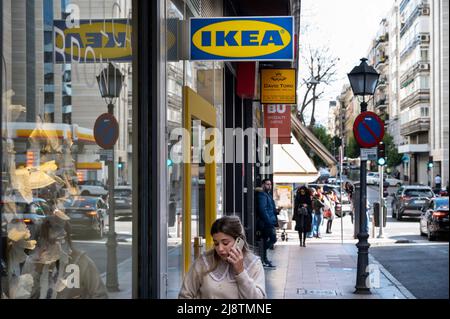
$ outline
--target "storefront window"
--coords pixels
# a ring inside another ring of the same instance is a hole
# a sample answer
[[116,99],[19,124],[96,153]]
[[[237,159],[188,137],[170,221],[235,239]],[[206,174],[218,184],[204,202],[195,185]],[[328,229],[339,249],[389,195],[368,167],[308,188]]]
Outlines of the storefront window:
[[[108,0],[92,5],[91,1],[73,0],[3,1],[3,15],[0,20],[3,32],[2,71],[3,79],[2,96],[2,225],[3,261],[6,265],[6,272],[2,278],[2,296],[10,299],[23,298],[131,298],[132,274],[132,158],[131,137],[133,126],[131,115],[131,0],[116,1]],[[109,113],[105,120],[96,121],[102,113]],[[102,83],[108,90],[101,90]]]
[[[184,112],[183,103],[183,87],[187,86],[214,107],[216,114],[216,126],[222,133],[223,129],[223,62],[191,62],[180,57],[181,47],[181,39],[177,34],[182,21],[195,16],[222,16],[222,1],[185,1],[167,0],[166,5],[167,22],[166,26],[167,78],[166,86],[167,92],[167,129],[169,133],[167,142],[168,162],[168,192],[169,196],[168,211],[169,216],[168,235],[168,298],[176,298],[180,289],[183,276],[185,246],[190,245],[190,260],[206,248],[204,239],[207,231],[205,224],[205,197],[207,193],[205,178],[205,166],[202,160],[201,152],[198,161],[193,161],[190,168],[191,175],[187,177],[183,174],[184,165],[174,158],[181,150],[180,141],[181,137],[177,134],[173,134],[175,129],[182,129]],[[189,178],[191,191],[190,202],[190,243],[183,242],[183,221],[187,218],[183,214],[183,195],[186,190],[183,186],[183,178]],[[216,167],[215,185],[216,197],[215,214],[220,217],[223,213],[222,164],[217,162]],[[191,119],[191,141],[198,139],[197,145],[202,143],[201,135],[207,128],[199,121]]]

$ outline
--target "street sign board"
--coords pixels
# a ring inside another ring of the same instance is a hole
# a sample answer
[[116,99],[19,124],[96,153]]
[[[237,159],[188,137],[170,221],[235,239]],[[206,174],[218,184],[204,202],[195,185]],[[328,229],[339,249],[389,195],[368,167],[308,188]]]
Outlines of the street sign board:
[[378,145],[379,142],[381,142],[384,136],[384,124],[377,114],[370,112],[363,112],[356,118],[353,127],[353,132],[356,140],[359,146],[363,148],[370,148]]
[[409,161],[409,156],[406,154],[405,153],[402,157],[402,159],[401,159],[403,163],[408,163]]
[[215,60],[242,61],[246,60],[257,61],[277,60],[282,61],[292,61],[294,58],[294,17],[290,16],[271,17],[267,16],[261,17],[254,17],[224,17],[202,18],[190,18],[190,60]]
[[110,149],[114,146],[117,141],[119,133],[119,126],[117,121],[113,115],[108,113],[102,113],[97,119],[94,126],[94,137],[97,144],[104,149]]
[[107,161],[112,161],[113,159],[113,153],[111,149],[99,149],[96,153],[100,155],[100,160]]
[[360,159],[363,160],[371,160],[376,161],[377,159],[377,148],[375,147],[373,148],[361,148],[360,151]]
[[296,104],[296,91],[297,87],[296,82],[296,69],[261,69],[260,72],[261,76],[260,83],[260,94],[261,104]]

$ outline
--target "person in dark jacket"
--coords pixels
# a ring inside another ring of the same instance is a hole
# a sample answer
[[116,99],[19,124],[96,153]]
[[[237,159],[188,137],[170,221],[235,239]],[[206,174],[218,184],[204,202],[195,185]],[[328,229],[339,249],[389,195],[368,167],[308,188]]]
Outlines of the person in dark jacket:
[[307,187],[303,186],[298,188],[295,196],[294,203],[294,216],[293,218],[296,222],[295,230],[297,230],[299,234],[300,244],[301,247],[306,247],[306,241],[307,233],[311,232],[312,218],[312,202],[310,193]]
[[261,184],[261,189],[256,189],[255,197],[256,205],[255,209],[256,213],[256,228],[261,234],[261,238],[263,241],[263,254],[262,259],[263,265],[269,267],[273,267],[272,263],[267,257],[267,249],[275,244],[276,240],[276,230],[275,228],[277,225],[276,208],[275,203],[270,193],[272,186],[272,182],[268,179],[264,179]]

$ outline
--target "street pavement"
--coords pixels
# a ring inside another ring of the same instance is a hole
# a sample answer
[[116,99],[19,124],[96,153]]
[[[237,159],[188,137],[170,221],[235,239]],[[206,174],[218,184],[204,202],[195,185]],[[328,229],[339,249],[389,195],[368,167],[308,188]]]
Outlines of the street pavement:
[[[430,243],[426,238],[420,236],[418,219],[408,219],[400,221],[391,218],[390,203],[388,198],[388,218],[383,238],[378,238],[378,229],[369,224],[369,265],[370,276],[368,283],[371,287],[371,295],[359,295],[354,293],[356,281],[357,252],[354,228],[350,216],[334,219],[331,234],[325,234],[325,222],[322,226],[322,239],[308,239],[305,248],[299,246],[298,234],[293,230],[294,222],[288,230],[288,241],[281,241],[281,230],[278,230],[278,240],[273,251],[269,249],[269,257],[277,267],[273,269],[266,268],[266,290],[268,299],[405,299],[448,298],[448,240]],[[109,293],[109,298],[131,299],[132,264],[131,253],[131,221],[116,222],[116,230],[119,235],[117,251],[118,261],[119,292]],[[81,249],[85,250],[96,263],[102,277],[106,282],[106,238],[100,241],[75,239],[75,245]],[[176,284],[178,280],[169,278],[169,298],[176,298],[179,288]],[[367,192],[369,202],[378,201],[378,188],[370,185]],[[181,275],[177,266],[172,264],[169,277]],[[180,255],[176,245],[170,249],[169,254]]]

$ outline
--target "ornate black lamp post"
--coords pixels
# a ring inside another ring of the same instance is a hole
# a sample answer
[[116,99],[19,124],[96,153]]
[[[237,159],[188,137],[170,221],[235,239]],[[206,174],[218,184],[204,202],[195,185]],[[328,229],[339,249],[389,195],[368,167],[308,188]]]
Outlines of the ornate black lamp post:
[[[360,294],[370,294],[370,287],[368,287],[368,274],[367,269],[369,264],[368,259],[368,251],[370,246],[368,242],[369,235],[366,230],[367,226],[366,213],[367,197],[366,190],[366,160],[361,160],[360,169],[360,187],[359,212],[359,230],[357,235],[358,241],[357,245],[358,250],[357,273],[357,280],[355,293]],[[348,76],[354,95],[362,97],[362,102],[360,103],[361,113],[367,111],[367,103],[365,100],[365,96],[373,96],[380,76],[375,69],[367,64],[367,59],[362,58],[359,66],[354,67]]]
[[[108,213],[109,223],[109,228],[106,246],[107,246],[107,269],[106,284],[108,291],[119,291],[117,264],[117,255],[116,251],[117,245],[117,239],[115,231],[115,222],[114,215],[115,211],[114,194],[115,177],[114,166],[114,145],[111,149],[111,156],[107,159],[108,171],[108,199],[109,209]],[[97,80],[101,95],[105,100],[107,104],[109,114],[114,115],[114,99],[119,98],[124,79],[123,74],[110,62],[106,68],[97,76]]]

